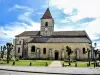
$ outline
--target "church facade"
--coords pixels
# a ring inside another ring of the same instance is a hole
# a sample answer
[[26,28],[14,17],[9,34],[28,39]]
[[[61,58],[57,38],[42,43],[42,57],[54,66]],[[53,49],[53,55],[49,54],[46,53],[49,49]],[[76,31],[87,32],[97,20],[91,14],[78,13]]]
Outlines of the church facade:
[[24,32],[20,34],[15,36],[14,42],[14,46],[15,56],[18,57],[26,59],[32,58],[30,59],[52,59],[56,60],[67,59],[68,57],[66,50],[66,46],[69,46],[73,52],[71,55],[71,59],[75,59],[76,54],[77,52],[77,59],[83,59],[88,58],[88,54],[85,54],[85,51],[87,51],[87,48],[91,50],[92,43],[91,40],[85,31],[54,31],[54,20],[50,12],[49,8],[47,8],[46,12],[44,14],[41,19],[41,30],[39,31],[24,31]]

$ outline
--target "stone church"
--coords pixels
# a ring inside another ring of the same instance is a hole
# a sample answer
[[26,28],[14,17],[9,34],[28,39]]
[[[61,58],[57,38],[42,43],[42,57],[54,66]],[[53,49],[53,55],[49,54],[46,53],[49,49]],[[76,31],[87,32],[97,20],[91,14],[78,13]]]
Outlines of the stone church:
[[66,31],[68,30],[64,31],[54,31],[54,20],[50,12],[49,8],[47,8],[46,12],[44,14],[41,19],[41,30],[39,31],[25,31],[20,34],[15,36],[14,42],[14,46],[15,56],[18,57],[26,59],[51,59],[56,60],[67,59],[68,57],[66,50],[66,46],[68,46],[72,48],[70,49],[74,52],[71,55],[71,59],[75,59],[76,52],[77,54],[77,59],[83,59],[88,58],[88,54],[85,54],[85,51],[87,51],[87,48],[91,50],[92,42],[87,33],[85,32],[87,31]]

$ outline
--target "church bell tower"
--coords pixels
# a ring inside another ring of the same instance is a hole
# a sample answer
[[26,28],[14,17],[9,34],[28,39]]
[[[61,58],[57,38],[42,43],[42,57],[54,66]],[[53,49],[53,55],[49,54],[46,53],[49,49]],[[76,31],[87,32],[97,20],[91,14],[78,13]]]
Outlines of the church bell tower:
[[48,7],[46,11],[44,14],[41,19],[41,33],[40,31],[41,36],[51,36],[54,31],[54,19],[53,19],[49,9]]

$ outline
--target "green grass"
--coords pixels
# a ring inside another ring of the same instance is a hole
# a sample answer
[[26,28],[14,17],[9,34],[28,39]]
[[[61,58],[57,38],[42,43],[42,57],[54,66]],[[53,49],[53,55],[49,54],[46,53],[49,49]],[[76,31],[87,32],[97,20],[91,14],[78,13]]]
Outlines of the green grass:
[[[77,61],[77,67],[87,67],[87,63],[89,62]],[[67,67],[75,67],[75,62],[73,62],[72,61],[71,66],[64,66]],[[64,62],[65,65],[68,65],[68,62]],[[90,67],[93,67],[93,64],[91,64]],[[62,60],[61,63],[63,63]]]
[[[51,64],[52,60],[19,60],[18,62],[17,60],[15,66],[29,66],[30,62],[32,62],[32,66],[45,66],[47,61],[48,65]],[[13,61],[10,61],[9,64],[6,63],[6,61],[2,61],[2,64],[0,64],[1,65],[12,65],[13,63]]]
[[[15,62],[17,63],[13,66],[29,66],[30,62],[32,62],[32,66],[45,66],[47,61],[48,65],[52,63],[53,60],[20,60]],[[78,65],[77,63],[77,67],[87,67],[87,63],[89,62],[77,61]],[[9,64],[6,63],[6,61],[0,61],[1,62],[3,63],[1,64],[0,65],[11,65],[13,64],[13,61],[10,61]],[[66,66],[69,67],[75,67],[75,62],[73,62],[72,61],[71,66]],[[63,63],[68,65],[68,62],[61,61],[61,63],[65,62]],[[93,67],[93,65],[92,63],[90,67]]]

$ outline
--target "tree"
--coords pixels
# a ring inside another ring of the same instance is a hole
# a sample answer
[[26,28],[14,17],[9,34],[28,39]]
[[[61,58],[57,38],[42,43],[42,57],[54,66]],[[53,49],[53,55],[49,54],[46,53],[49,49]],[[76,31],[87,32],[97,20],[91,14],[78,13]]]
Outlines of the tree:
[[10,59],[10,53],[13,48],[13,47],[12,43],[6,43],[7,51],[7,63],[9,63]]
[[4,53],[6,49],[6,48],[5,44],[4,46],[1,46],[1,58],[5,57],[4,56]]
[[73,52],[69,46],[66,46],[66,51],[68,55],[69,65],[71,65],[70,60],[70,56]]
[[2,54],[3,48],[1,45],[1,57],[2,59]]

